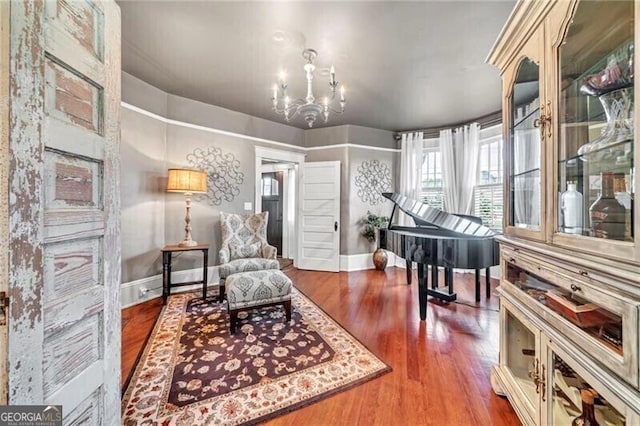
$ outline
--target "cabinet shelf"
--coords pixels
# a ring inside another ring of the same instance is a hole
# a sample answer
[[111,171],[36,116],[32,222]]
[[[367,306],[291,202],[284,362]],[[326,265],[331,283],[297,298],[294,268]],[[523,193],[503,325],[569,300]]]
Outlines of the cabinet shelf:
[[540,172],[540,168],[538,167],[532,169],[517,173],[512,175],[513,178],[526,177],[532,175],[539,174]]
[[[603,163],[608,167],[614,166],[618,169],[625,169],[628,171],[633,165],[633,141],[629,141],[627,140],[604,147],[598,149],[582,155],[576,155],[563,159],[559,160],[559,164],[565,167],[575,167],[577,161],[582,161],[597,165]],[[610,153],[613,152],[617,152],[628,153],[624,155],[619,155],[613,158],[608,161],[604,159],[597,159],[597,157],[603,157],[603,154]],[[601,167],[597,168],[599,169],[608,170]]]
[[525,127],[521,125],[525,124],[529,120],[535,116],[536,116],[536,119],[539,115],[539,106],[531,111],[523,117],[522,117],[513,125],[514,131],[525,130],[529,130],[534,128],[536,127]]

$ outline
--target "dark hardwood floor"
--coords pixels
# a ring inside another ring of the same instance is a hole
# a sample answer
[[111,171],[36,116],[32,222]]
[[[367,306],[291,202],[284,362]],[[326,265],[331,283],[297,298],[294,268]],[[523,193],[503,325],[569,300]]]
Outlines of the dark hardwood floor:
[[[516,425],[520,422],[507,400],[494,394],[490,384],[490,367],[498,361],[498,298],[494,292],[490,300],[483,298],[479,304],[474,303],[474,274],[455,274],[455,281],[458,303],[444,304],[430,299],[426,321],[419,321],[417,281],[414,270],[413,285],[407,287],[405,269],[387,268],[384,272],[372,270],[357,272],[328,273],[298,270],[290,267],[283,270],[294,282],[295,286],[330,315],[372,351],[393,368],[392,372],[359,386],[270,421],[270,425],[312,424],[496,425]],[[122,377],[126,379],[161,307],[160,301],[153,301],[123,310]],[[498,281],[492,280],[492,290]]]
[[128,382],[129,377],[133,370],[150,333],[162,308],[162,299],[159,297],[138,305],[128,308],[123,309],[121,313],[122,343],[121,341],[121,387],[124,387]]

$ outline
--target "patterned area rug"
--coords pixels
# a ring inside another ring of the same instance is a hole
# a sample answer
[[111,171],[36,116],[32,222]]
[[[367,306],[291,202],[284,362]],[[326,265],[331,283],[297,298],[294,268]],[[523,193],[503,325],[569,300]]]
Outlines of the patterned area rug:
[[293,313],[291,324],[285,324],[284,311],[280,306],[239,314],[238,330],[234,336],[230,335],[226,306],[211,299],[203,302],[196,292],[171,296],[155,327],[122,401],[123,425],[147,424],[168,425],[232,425],[262,421],[307,405],[391,371],[389,367],[374,355],[318,307],[294,288],[292,296]]

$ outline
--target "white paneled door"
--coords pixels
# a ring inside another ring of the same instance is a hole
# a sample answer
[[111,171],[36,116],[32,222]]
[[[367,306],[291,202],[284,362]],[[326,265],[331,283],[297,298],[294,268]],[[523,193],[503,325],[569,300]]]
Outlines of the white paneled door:
[[5,328],[9,344],[1,349],[7,365],[2,377],[8,385],[8,404],[62,405],[64,424],[120,425],[120,202],[119,179],[120,79],[120,9],[113,0],[18,0],[2,3],[2,45],[9,44],[10,66],[2,70],[3,84],[8,79],[9,94],[8,132],[1,140],[0,164],[7,173],[0,176],[8,188],[8,210],[0,210],[1,222],[7,224],[8,271],[0,270],[7,281],[8,308]]
[[303,269],[338,272],[340,255],[340,161],[331,161],[329,162],[311,162],[303,164],[303,168],[301,189],[300,220],[298,268]]

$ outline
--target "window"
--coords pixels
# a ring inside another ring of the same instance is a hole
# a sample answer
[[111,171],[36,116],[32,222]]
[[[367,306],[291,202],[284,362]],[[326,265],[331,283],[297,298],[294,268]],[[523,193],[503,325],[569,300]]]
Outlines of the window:
[[275,178],[268,176],[262,177],[262,196],[278,196],[279,192],[279,182]]
[[496,230],[502,230],[503,212],[503,185],[502,181],[503,173],[502,149],[503,145],[501,131],[501,124],[480,130],[480,138],[478,174],[477,184],[474,189],[474,215],[481,217],[484,225]]
[[422,165],[421,184],[421,197],[423,202],[435,208],[443,209],[444,205],[444,201],[442,185],[442,167],[441,154],[439,150],[439,138],[433,138],[424,140],[425,149],[424,150],[424,160]]

